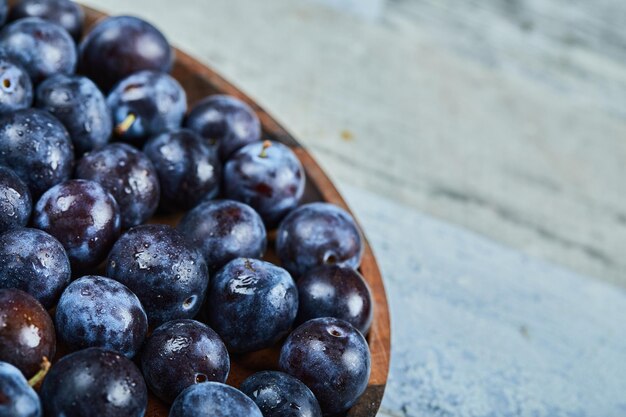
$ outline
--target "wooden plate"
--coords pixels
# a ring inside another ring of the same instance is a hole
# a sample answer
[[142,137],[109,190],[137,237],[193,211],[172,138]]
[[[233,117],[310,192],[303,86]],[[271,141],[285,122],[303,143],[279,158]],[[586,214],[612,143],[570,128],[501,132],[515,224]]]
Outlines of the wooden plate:
[[[307,184],[303,202],[326,201],[348,209],[343,199],[331,182],[308,152],[283,128],[266,112],[235,87],[211,69],[180,50],[176,50],[176,58],[172,74],[181,84],[187,93],[188,103],[191,105],[208,95],[219,93],[235,96],[251,105],[261,120],[264,138],[279,141],[291,147],[297,155],[305,168]],[[346,415],[350,417],[370,417],[375,416],[381,402],[387,378],[390,355],[390,327],[388,307],[384,288],[379,269],[369,244],[365,238],[365,249],[360,271],[367,281],[374,295],[374,320],[367,338],[372,356],[370,380],[367,389],[358,402]],[[279,346],[246,355],[232,357],[231,371],[227,382],[236,387],[249,375],[260,370],[277,369]],[[146,417],[167,417],[170,408],[151,395],[149,401]],[[86,17],[86,32],[98,20],[107,15],[84,6]],[[176,225],[181,215],[164,218],[154,218],[152,222]],[[266,259],[276,261],[273,251],[273,242],[269,242]]]

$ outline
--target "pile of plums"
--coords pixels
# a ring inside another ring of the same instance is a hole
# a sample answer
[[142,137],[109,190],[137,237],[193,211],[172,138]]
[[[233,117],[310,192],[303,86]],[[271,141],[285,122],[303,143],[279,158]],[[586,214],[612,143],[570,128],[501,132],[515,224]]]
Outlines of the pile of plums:
[[[187,108],[187,94],[170,74],[174,56],[168,41],[155,27],[138,17],[121,16],[102,19],[83,37],[84,11],[70,0],[23,0],[10,9],[0,0],[0,306],[0,417],[134,417],[146,414],[149,390],[170,408],[170,417],[282,416],[311,417],[340,414],[353,406],[368,384],[371,357],[365,337],[372,323],[373,303],[369,288],[358,271],[364,242],[354,219],[340,207],[322,202],[302,204],[306,172],[290,147],[263,138],[259,118],[249,106],[237,98],[214,94]],[[236,388],[226,384],[233,357],[281,345],[278,362],[266,364],[269,369],[252,375]],[[185,213],[176,227],[155,223],[154,213]],[[263,260],[270,234],[280,265]]]

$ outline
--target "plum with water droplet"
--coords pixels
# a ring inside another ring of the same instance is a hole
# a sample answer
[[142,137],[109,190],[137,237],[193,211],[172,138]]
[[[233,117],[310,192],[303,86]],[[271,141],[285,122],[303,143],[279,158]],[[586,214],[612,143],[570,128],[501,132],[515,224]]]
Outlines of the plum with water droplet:
[[133,227],[120,237],[111,250],[106,263],[106,275],[124,284],[137,295],[145,309],[150,323],[157,326],[170,320],[195,317],[204,299],[209,278],[206,263],[198,251],[187,243],[179,232],[167,225],[150,224]]
[[0,361],[7,362],[15,366],[23,373],[26,378],[32,378],[41,368],[46,359],[52,360],[56,350],[56,340],[53,322],[47,312],[37,300],[27,293],[17,289],[0,289]]
[[0,166],[0,234],[16,227],[26,226],[30,217],[32,209],[32,202],[30,193],[27,186],[14,171],[6,167]]
[[65,250],[59,241],[49,234],[41,230],[29,228],[21,228],[12,230],[0,235],[0,288],[16,288],[27,292],[34,297],[46,308],[52,308],[56,303],[62,292],[69,283],[71,278],[70,262]]
[[53,186],[69,179],[73,170],[74,156],[73,146],[67,131],[60,121],[46,111],[30,108],[20,110],[0,116],[0,164],[10,168],[28,185],[32,198],[36,200],[47,190]]
[[41,390],[41,396],[46,417],[143,417],[147,407],[147,388],[140,372],[134,363],[122,355],[117,353],[94,347],[78,351],[65,356],[53,366],[44,380]]
[[138,298],[124,285],[114,280],[98,276],[86,276],[73,281],[64,291],[57,306],[55,319],[58,338],[62,341],[72,350],[77,350],[89,347],[100,347],[120,353],[129,358],[133,358],[139,350],[146,336],[148,327],[146,314]]
[[361,333],[345,320],[327,317],[310,320],[295,329],[288,337],[281,350],[279,364],[281,370],[295,377],[308,386],[318,400],[321,409],[324,415],[341,413],[353,406],[366,389],[370,374],[371,362],[369,347]]
[[298,296],[295,284],[288,272],[282,268],[265,261],[247,258],[237,258],[226,264],[210,281],[206,307],[209,324],[221,337],[230,351],[240,353],[258,350],[272,346],[288,333],[296,317],[298,305]]
[[83,180],[70,180],[56,186],[47,191],[36,204],[33,219],[34,226],[50,234],[60,241],[66,250],[74,272],[85,271],[96,266],[103,261],[120,232],[120,217],[118,204],[112,196],[99,184],[93,181]]
[[276,252],[280,259],[283,266],[295,276],[299,277],[307,271],[315,267],[323,265],[336,265],[357,268],[360,264],[364,248],[363,241],[359,228],[350,214],[334,204],[317,202],[304,205],[291,212],[281,223],[278,229],[276,240]]
[[230,362],[228,353],[224,344],[215,331],[206,325],[194,320],[184,319],[170,321],[157,328],[147,340],[141,354],[141,365],[144,376],[149,387],[159,398],[167,403],[171,403],[188,386],[208,381],[225,382],[230,369]]
[[113,196],[119,205],[122,225],[124,229],[144,223],[153,215],[159,205],[160,190],[159,181],[156,169],[148,157],[142,152],[127,144],[119,143],[112,143],[101,149],[88,153],[80,160],[76,169],[76,177],[98,182]]

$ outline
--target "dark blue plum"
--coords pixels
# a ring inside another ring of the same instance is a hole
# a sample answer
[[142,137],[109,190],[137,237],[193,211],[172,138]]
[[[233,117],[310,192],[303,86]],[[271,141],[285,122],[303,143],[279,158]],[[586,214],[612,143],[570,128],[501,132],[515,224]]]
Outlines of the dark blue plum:
[[39,85],[36,91],[36,107],[46,110],[59,119],[65,126],[72,140],[77,155],[79,156],[86,152],[103,147],[108,142],[112,132],[112,124],[111,115],[104,96],[93,82],[86,77],[57,74],[47,79]]
[[84,20],[84,14],[80,6],[72,1],[68,0],[21,0],[11,8],[9,17],[12,21],[28,17],[37,17],[59,25],[65,29],[75,40],[79,39],[82,32],[82,28]]
[[109,250],[120,234],[120,217],[118,205],[114,198],[98,183],[85,180],[71,180],[53,187],[40,198],[35,207],[33,222],[34,226],[50,234],[59,240],[66,250],[74,272],[84,271],[94,267],[104,260]]
[[130,16],[114,16],[101,21],[86,35],[80,46],[80,62],[79,67],[82,72],[97,83],[104,91],[108,91],[114,84],[133,73],[143,70],[151,70],[167,72],[171,69],[173,58],[173,52],[168,42],[161,32],[149,23],[139,18]]
[[370,374],[371,360],[368,346],[362,334],[346,321],[333,318],[318,318],[306,322],[291,333],[282,347],[279,360],[281,370],[297,378],[309,387],[317,399],[324,415],[341,413],[351,408],[366,389]]
[[179,128],[186,111],[186,95],[180,84],[168,74],[160,72],[146,70],[135,73],[120,81],[108,95],[107,102],[112,113],[114,128],[114,132],[120,139],[140,146],[150,137],[166,131]]
[[113,143],[99,150],[93,151],[87,154],[79,161],[76,171],[76,177],[98,182],[113,196],[119,205],[122,225],[124,229],[143,223],[153,215],[159,205],[160,187],[156,169],[146,155],[132,146],[121,143]]
[[274,371],[264,371],[253,374],[241,383],[240,389],[243,393],[249,396],[257,405],[265,417],[323,417],[318,403],[314,395],[307,386],[297,379],[285,373]]
[[4,362],[0,362],[0,417],[42,417],[42,408],[39,398],[34,390],[29,384],[22,374],[19,369],[8,363]]
[[76,47],[72,38],[67,31],[58,25],[36,17],[30,17],[15,21],[4,27],[0,33],[0,47],[7,56],[22,65],[29,75],[33,83],[37,84],[53,74],[72,74],[75,70],[77,59]]
[[133,362],[122,355],[99,348],[89,348],[64,356],[53,366],[44,380],[40,393],[46,417],[143,417],[147,407],[147,388],[140,372]]
[[193,385],[184,390],[175,400],[170,410],[169,417],[263,417],[262,413],[253,401],[240,391],[230,386],[216,382],[207,382]]
[[0,233],[21,226],[25,226],[30,218],[32,207],[31,195],[27,186],[14,171],[6,167],[0,166]]
[[215,197],[219,190],[221,175],[221,163],[218,158],[214,147],[212,147],[190,129],[180,129],[175,131],[165,132],[151,139],[144,145],[144,151],[153,163],[158,172],[161,188],[161,205],[168,210],[190,209],[195,206],[201,201]]
[[58,339],[62,341],[72,350],[78,350],[90,347],[99,347],[120,353],[129,358],[133,358],[139,350],[147,334],[148,326],[146,314],[138,298],[126,286],[112,279],[98,276],[85,276],[74,281],[65,289],[57,305],[55,321]]
[[303,167],[294,152],[288,147],[278,142],[264,141],[249,144],[235,152],[226,163],[224,167],[224,194],[228,198],[244,202],[256,210],[269,228],[275,227],[283,217],[297,206],[304,192],[305,178]]
[[63,247],[59,241],[50,235],[37,229],[21,228],[12,230],[0,235],[0,288],[16,288],[27,292],[34,297],[47,309],[52,308],[56,303],[62,292],[69,283],[71,278],[71,272],[69,259]]
[[329,203],[311,203],[302,206],[290,213],[281,223],[277,233],[276,242],[276,251],[282,265],[297,278],[312,268],[323,265],[336,265],[357,268],[360,264],[364,248],[362,236],[356,223],[350,214],[341,208]]
[[157,328],[146,342],[141,354],[141,365],[144,376],[149,387],[160,399],[169,404],[188,386],[209,381],[220,382],[225,382],[230,369],[230,362],[228,353],[224,344],[217,334],[209,327],[195,320],[184,319],[170,321]]
[[252,109],[245,103],[235,97],[223,95],[212,95],[195,104],[186,118],[185,126],[197,132],[210,143],[217,145],[220,158],[224,161],[235,151],[248,144],[260,140],[261,134],[261,127],[259,119]]
[[28,293],[14,288],[9,289],[0,289],[0,361],[7,362],[17,367],[26,378],[31,378],[40,371],[44,362],[53,358],[56,350],[56,340],[53,321],[42,305]]
[[22,109],[0,117],[0,164],[11,168],[28,186],[32,196],[35,200],[48,189],[70,178],[73,169],[74,155],[73,147],[69,135],[61,122],[47,112],[37,109]]
[[5,114],[13,111],[30,107],[33,100],[33,87],[29,76],[22,66],[14,62],[14,60],[2,56],[2,52],[0,50],[0,114]]
[[272,346],[288,333],[296,317],[298,305],[298,296],[295,284],[287,271],[266,261],[246,258],[237,258],[225,265],[210,281],[206,306],[209,323],[222,338],[230,351],[240,353],[258,350]]
[[233,259],[241,257],[250,258],[260,258],[266,250],[266,230],[260,216],[248,205],[233,200],[217,200],[203,203],[199,205],[185,215],[180,222],[177,228],[194,247],[199,248],[206,261],[211,272],[216,271]]
[[333,317],[346,320],[364,335],[369,331],[373,316],[373,302],[371,292],[363,277],[352,268],[333,265],[331,266],[323,266],[310,270],[297,280],[297,284],[299,295],[299,303],[297,323],[302,323],[314,318]]
[[156,326],[173,319],[193,318],[199,310],[204,299],[209,278],[206,263],[198,251],[190,247],[179,232],[167,225],[150,224],[134,227],[120,237],[111,250],[106,265],[106,275],[126,285],[138,296],[147,313],[150,323]]

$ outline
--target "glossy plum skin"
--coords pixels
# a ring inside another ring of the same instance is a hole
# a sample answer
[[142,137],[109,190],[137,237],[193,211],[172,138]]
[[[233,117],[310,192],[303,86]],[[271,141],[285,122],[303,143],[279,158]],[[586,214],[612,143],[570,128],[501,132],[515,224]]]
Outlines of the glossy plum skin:
[[0,288],[16,288],[27,292],[39,301],[44,307],[48,309],[54,306],[65,287],[69,284],[71,277],[70,263],[67,254],[59,241],[50,235],[40,230],[27,228],[21,228],[12,230],[0,235]]
[[0,164],[10,168],[28,185],[32,198],[36,199],[51,187],[70,178],[73,169],[74,155],[73,147],[69,136],[63,125],[53,116],[42,110],[29,108],[15,111],[15,112],[0,116]]
[[351,324],[364,335],[369,331],[373,316],[373,302],[371,292],[363,277],[352,268],[334,265],[330,266],[323,266],[310,270],[298,279],[297,284],[299,295],[299,307],[296,322],[300,324],[314,318],[333,317],[345,320]]
[[215,143],[218,148],[220,158],[224,161],[235,151],[248,144],[260,140],[261,134],[261,126],[258,117],[248,105],[235,97],[223,95],[212,95],[195,104],[186,118],[185,126],[195,131],[211,144]]
[[109,140],[112,133],[112,124],[111,115],[104,96],[93,82],[86,77],[57,74],[43,81],[36,90],[36,107],[46,110],[59,119],[66,128],[72,140],[77,155],[79,156],[86,152],[103,147]]
[[41,396],[46,417],[86,417],[90,416],[107,417],[143,417],[147,406],[147,388],[140,372],[133,362],[122,355],[99,348],[89,348],[64,356],[53,366],[44,380],[41,391]]
[[76,177],[98,182],[113,196],[119,205],[122,225],[124,229],[143,223],[153,215],[159,205],[160,187],[156,169],[146,155],[132,146],[121,143],[112,143],[103,148],[86,154],[79,162],[76,169]]
[[244,202],[254,208],[262,217],[267,227],[271,228],[276,226],[283,217],[297,206],[304,192],[305,176],[303,168],[299,160],[290,148],[278,142],[264,141],[249,144],[235,152],[226,163],[224,167],[224,194],[228,198]]
[[113,197],[98,183],[85,180],[70,180],[56,186],[47,191],[36,204],[33,219],[34,226],[50,234],[59,240],[66,250],[74,272],[84,271],[94,267],[104,260],[109,250],[120,234],[120,215],[117,203]]
[[215,197],[219,190],[221,175],[221,163],[217,157],[216,150],[191,130],[185,129],[181,129],[159,134],[148,141],[143,148],[145,153],[155,166],[159,177],[161,188],[161,206],[168,210],[189,209],[197,205],[200,201]]
[[149,387],[160,399],[169,404],[188,386],[208,381],[225,382],[230,369],[230,362],[228,353],[224,344],[217,334],[209,327],[195,320],[184,319],[170,321],[162,325],[155,330],[147,341],[141,355],[141,365],[144,376]]
[[29,75],[35,85],[55,73],[70,74],[75,71],[77,56],[75,44],[68,32],[58,25],[39,18],[31,17],[18,20],[4,27],[0,32],[0,47],[7,56],[22,65]]
[[28,223],[32,209],[32,202],[30,193],[26,184],[10,169],[0,165],[0,233],[17,227],[24,226]]
[[281,350],[279,364],[281,370],[295,377],[307,385],[315,395],[324,414],[335,414],[345,411],[351,407],[366,389],[370,374],[371,360],[368,346],[361,333],[345,321],[333,318],[319,318],[308,321],[293,331],[286,340]]
[[276,240],[276,251],[283,266],[295,276],[299,277],[307,271],[315,267],[323,265],[336,265],[357,268],[360,264],[364,248],[362,236],[356,223],[350,214],[341,208],[329,203],[311,203],[302,206],[290,213],[281,223],[278,229]]
[[23,18],[30,17],[37,17],[61,26],[72,36],[74,40],[78,40],[82,32],[82,28],[84,19],[84,14],[79,5],[69,0],[22,0],[11,8],[9,19],[12,21]]
[[107,18],[96,25],[85,37],[80,45],[80,59],[79,68],[81,72],[96,82],[103,91],[107,91],[117,82],[133,73],[144,70],[151,70],[169,72],[173,61],[173,51],[168,42],[161,32],[149,23],[136,17],[128,16],[117,16]]
[[147,334],[148,326],[146,314],[138,298],[124,285],[114,280],[98,276],[85,276],[74,281],[65,289],[57,305],[55,321],[58,338],[64,342],[71,350],[78,350],[90,347],[99,347],[119,353],[129,358],[133,358],[139,350]]
[[322,417],[322,413],[315,397],[308,387],[297,379],[285,373],[274,371],[264,371],[253,374],[241,383],[240,389],[243,393],[249,396],[257,405],[265,417]]
[[248,352],[270,347],[287,334],[296,317],[298,305],[298,296],[295,284],[287,271],[266,261],[246,258],[237,258],[226,264],[210,281],[206,307],[207,317],[211,326],[223,339],[229,351],[239,353]]
[[217,382],[207,382],[193,385],[184,390],[175,400],[170,410],[169,417],[243,417],[263,417],[260,410],[253,401],[240,391],[230,386]]
[[106,275],[126,285],[137,295],[145,309],[150,323],[156,326],[170,320],[194,317],[199,310],[204,299],[209,278],[206,263],[198,251],[188,245],[180,233],[169,226],[152,224],[134,227],[120,237],[111,250],[106,265]]
[[28,382],[17,368],[10,364],[5,362],[0,362],[0,417],[42,417],[42,408],[39,398],[33,388],[29,386]]
[[5,114],[13,111],[30,107],[33,100],[33,87],[30,78],[24,68],[10,59],[0,56],[0,114]]
[[250,207],[245,204],[231,200],[215,200],[200,204],[186,214],[180,222],[177,228],[193,246],[199,248],[206,261],[210,272],[216,271],[230,261],[238,257],[253,258],[260,258],[265,251],[267,243],[266,229],[259,215]]
[[[168,74],[159,72],[146,70],[132,74],[118,83],[109,94],[107,98],[107,103],[112,112],[114,131],[119,139],[138,145],[142,145],[148,137],[180,127],[183,118],[186,111],[186,95],[180,84]],[[129,125],[124,127],[125,122],[130,120]]]
[[56,340],[53,322],[47,312],[37,300],[27,293],[17,289],[0,289],[0,340],[0,361],[7,362],[18,368],[26,378],[32,378],[40,369],[45,358],[52,360],[56,349]]

